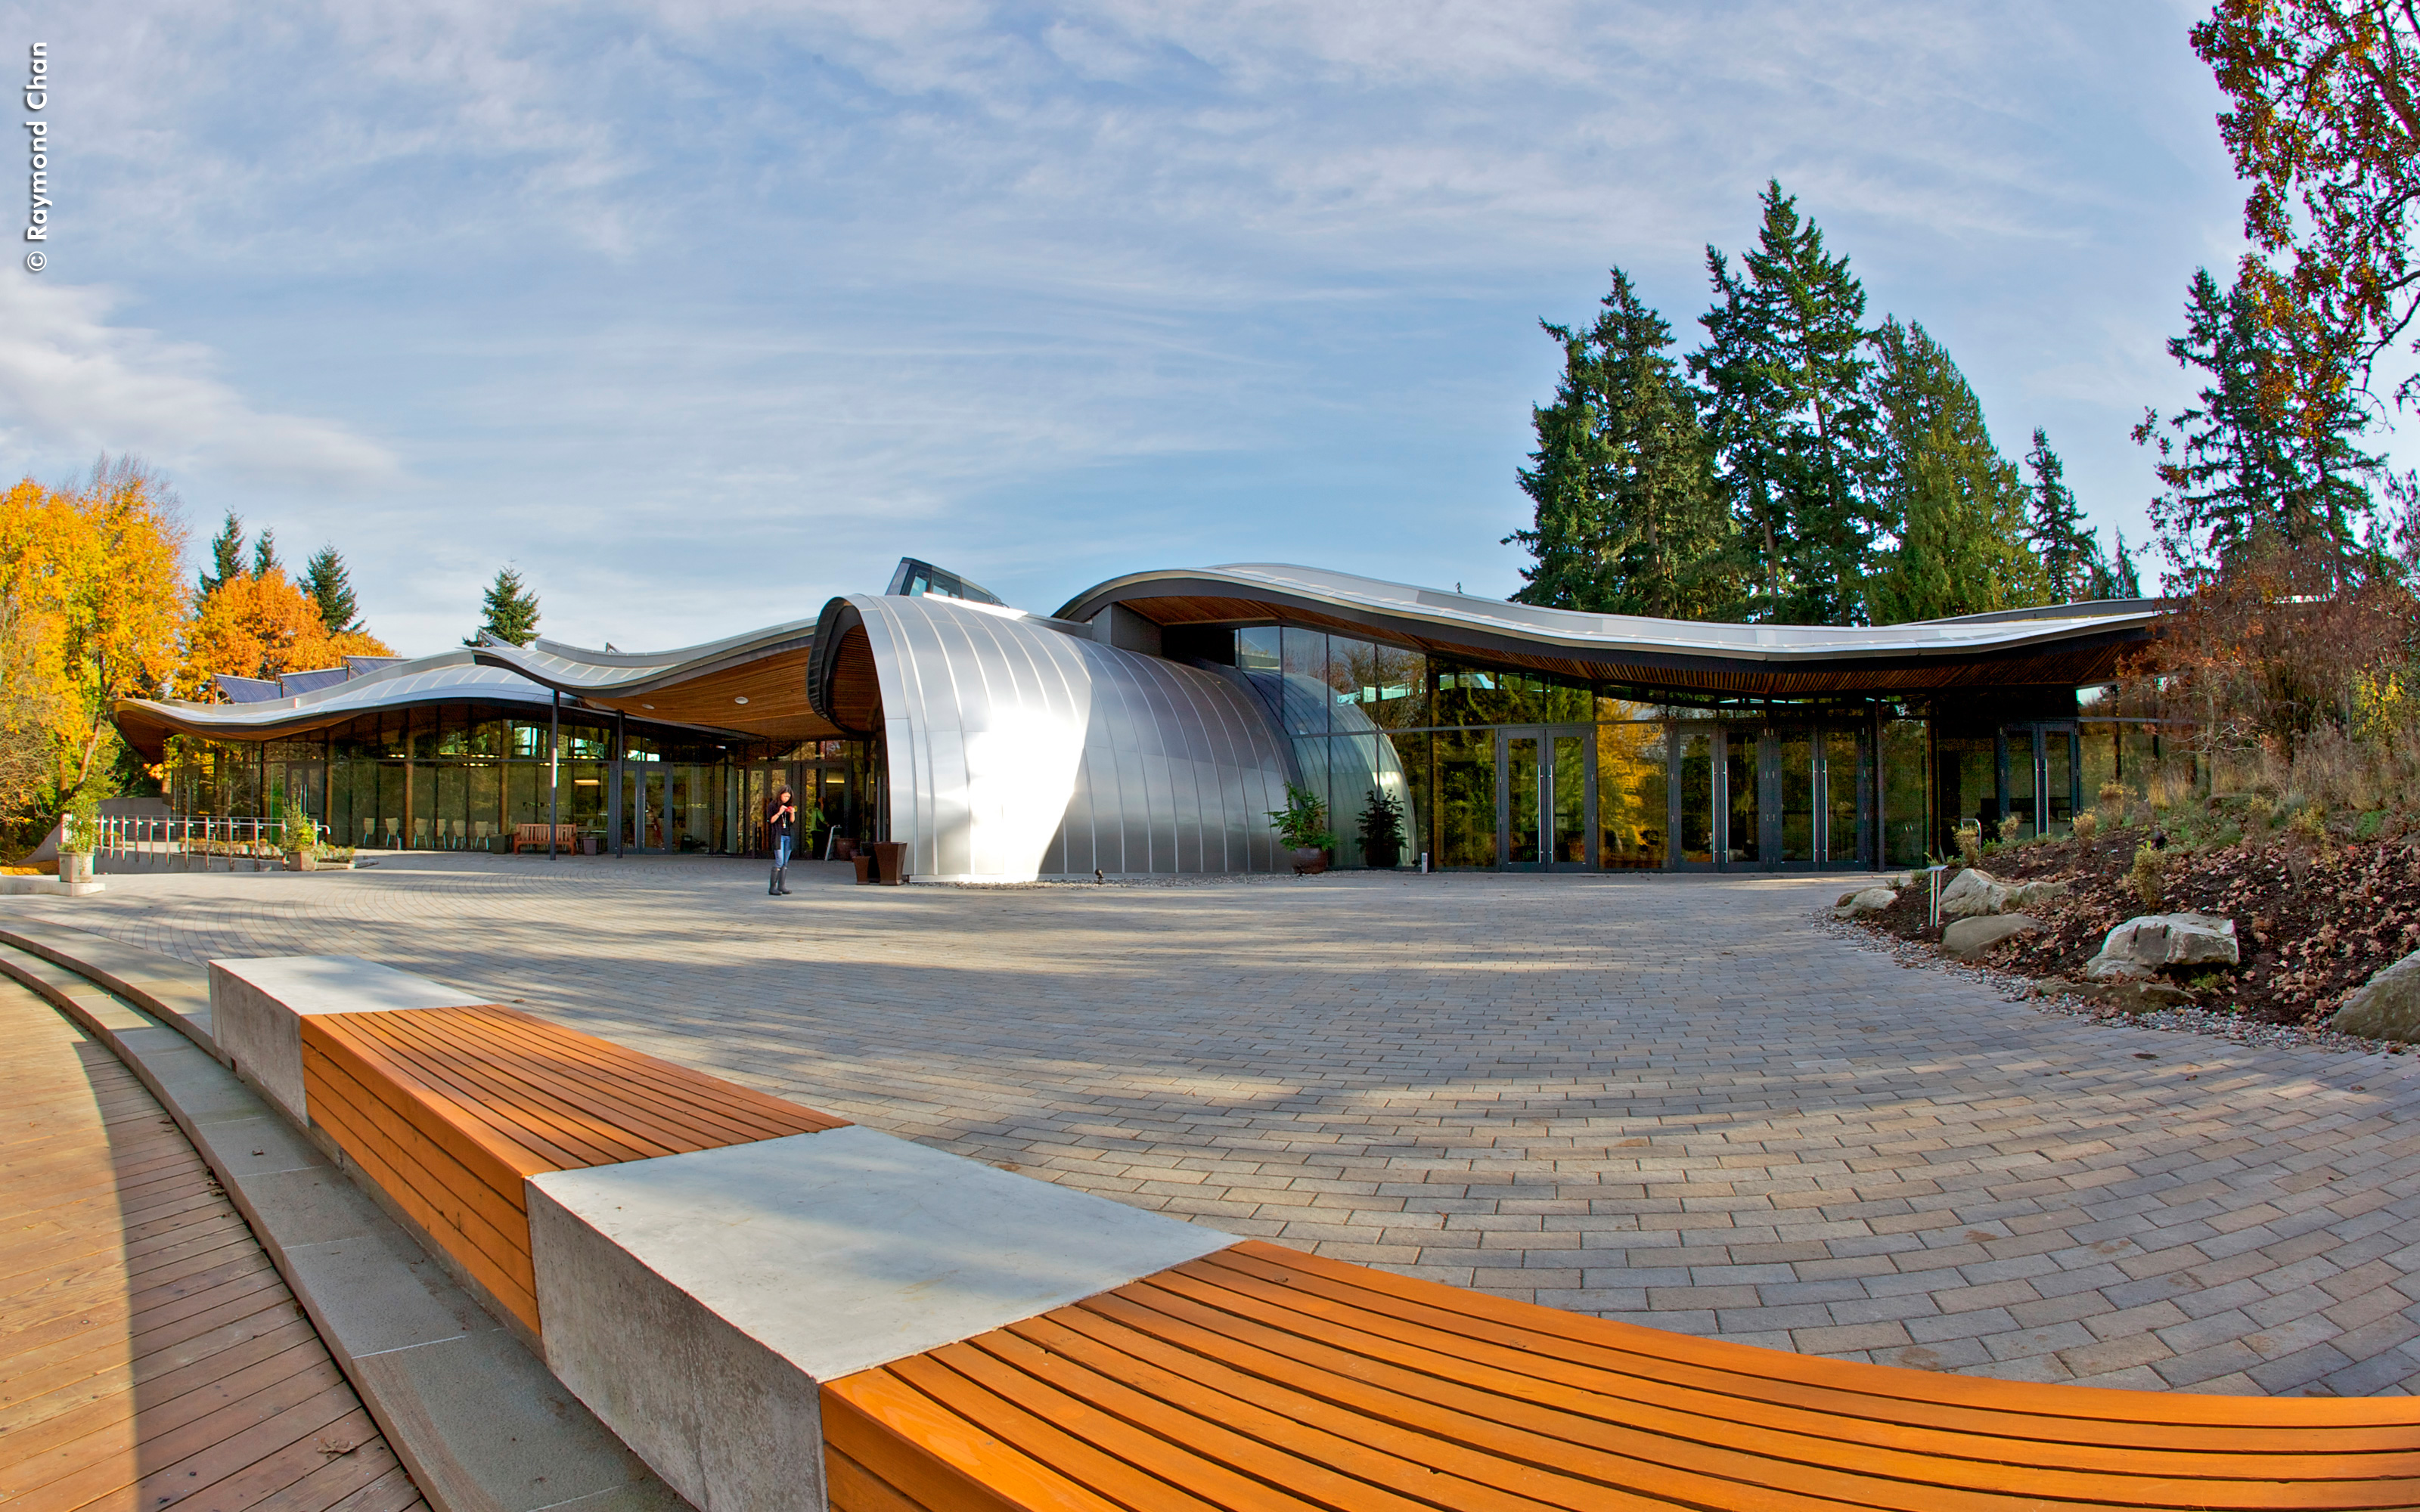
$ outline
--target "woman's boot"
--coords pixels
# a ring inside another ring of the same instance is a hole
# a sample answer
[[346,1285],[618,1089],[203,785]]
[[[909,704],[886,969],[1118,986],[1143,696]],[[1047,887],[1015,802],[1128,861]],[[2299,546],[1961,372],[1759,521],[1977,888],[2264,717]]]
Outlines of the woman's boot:
[[781,894],[782,889],[782,869],[776,865],[771,871],[768,882],[768,896]]
[[776,877],[778,893],[785,896],[791,893],[786,884],[786,866],[777,870]]

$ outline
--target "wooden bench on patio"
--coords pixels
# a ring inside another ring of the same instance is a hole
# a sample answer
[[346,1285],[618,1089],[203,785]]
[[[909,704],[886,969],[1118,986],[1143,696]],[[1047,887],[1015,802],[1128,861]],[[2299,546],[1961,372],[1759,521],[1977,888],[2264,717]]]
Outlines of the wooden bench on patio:
[[524,1184],[529,1176],[730,1146],[845,1126],[845,1121],[504,1007],[481,1006],[313,1015],[301,1020],[303,1074],[310,1117],[420,1228],[535,1335],[539,1332]]
[[1075,1304],[824,1385],[821,1403],[831,1507],[846,1512],[1021,1507],[1493,1508],[1789,1508],[2013,1509],[2018,1507],[2378,1508],[2420,1504],[2420,1411],[2405,1399],[2246,1398],[2020,1383],[1810,1357],[1603,1320],[1247,1242]]
[[510,846],[510,854],[518,854],[526,849],[548,849],[550,844],[550,829],[552,833],[552,848],[561,851],[578,851],[579,843],[576,825],[566,824],[523,823],[517,825]]
[[[684,1280],[656,1280],[649,1304],[573,1291],[591,1316],[558,1319],[548,1363],[569,1382],[605,1319],[628,1346],[613,1393],[582,1396],[627,1440],[699,1504],[812,1505],[807,1456],[820,1454],[827,1504],[840,1512],[1250,1507],[1264,1512],[1534,1511],[1664,1507],[1997,1512],[2021,1508],[2381,1508],[2420,1506],[2420,1408],[2408,1399],[2245,1398],[2023,1383],[1817,1358],[1614,1322],[1209,1234],[1196,1259],[1133,1267],[1125,1279],[1019,1314],[1006,1241],[1036,1251],[992,1211],[947,1232],[932,1276],[828,1316],[905,1337],[954,1293],[992,1319],[827,1372],[803,1366],[828,1314],[805,1319],[806,1344],[774,1325],[783,1296],[887,1269],[779,1248],[733,1262],[750,1230],[798,1233],[796,1199],[818,1221],[847,1197],[832,1186],[784,1198],[782,1174],[884,1135],[500,1006],[316,1012],[300,1019],[309,1118],[535,1336],[542,1335],[537,1272],[562,1257],[531,1258],[531,1183],[556,1212],[578,1205],[557,1174],[713,1149],[666,1180],[628,1185],[631,1203],[707,1201],[697,1235],[657,1235],[657,1260],[628,1252],[633,1276],[669,1253]],[[716,1419],[692,1454],[662,1414],[607,1398],[642,1382],[684,1410],[724,1389],[733,1412],[773,1396],[804,1443]],[[846,1246],[874,1245],[946,1208],[938,1153],[900,1143],[919,1175],[895,1203],[832,1217]],[[731,1147],[834,1130],[789,1149],[704,1194]],[[1039,1221],[1043,1259],[1080,1271],[1085,1221]],[[716,1331],[750,1340],[730,1361],[689,1348]],[[1101,1230],[1152,1219],[1102,1202]],[[796,1287],[766,1286],[766,1266],[797,1265]],[[719,1293],[712,1267],[726,1262],[747,1273]],[[744,1365],[779,1389],[761,1394],[731,1374]],[[1075,1193],[1037,1188],[1032,1203],[1074,1201]],[[818,1410],[797,1412],[792,1379]]]

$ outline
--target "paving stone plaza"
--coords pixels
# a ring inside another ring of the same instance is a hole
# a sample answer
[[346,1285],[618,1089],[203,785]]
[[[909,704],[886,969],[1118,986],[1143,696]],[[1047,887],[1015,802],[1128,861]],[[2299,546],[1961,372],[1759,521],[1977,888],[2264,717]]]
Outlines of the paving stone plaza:
[[1811,1353],[2017,1379],[2215,1392],[2392,1394],[2420,1386],[2420,1080],[2410,1058],[2257,1048],[2045,1012],[1949,971],[1903,967],[1816,922],[1843,878],[1349,874],[1164,886],[856,888],[840,867],[794,867],[792,898],[768,899],[760,865],[706,859],[511,858],[402,853],[355,873],[114,874],[101,897],[0,901],[0,914],[75,925],[182,958],[347,952],[383,962],[941,1148],[1235,1232],[1556,1306]]

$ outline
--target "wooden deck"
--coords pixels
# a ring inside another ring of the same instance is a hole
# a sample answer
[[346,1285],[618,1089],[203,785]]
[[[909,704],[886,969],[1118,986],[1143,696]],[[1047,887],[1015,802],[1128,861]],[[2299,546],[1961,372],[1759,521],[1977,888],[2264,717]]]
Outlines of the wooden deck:
[[216,1512],[426,1512],[426,1504],[275,1271],[188,1141],[123,1064],[28,992],[0,980],[0,1505],[16,1512],[155,1512],[181,1504]]
[[2420,1410],[2408,1400],[2243,1398],[2012,1383],[1806,1357],[1603,1321],[1248,1242],[1063,1309],[826,1385],[822,1406],[834,1512],[940,1512],[1014,1507],[1346,1509],[1848,1508],[1999,1512],[2019,1507],[2381,1508],[2420,1505]]
[[314,1015],[301,1021],[305,1090],[311,1116],[366,1174],[501,1304],[538,1333],[524,1183],[529,1176],[700,1150],[841,1127],[843,1120],[501,1006]]

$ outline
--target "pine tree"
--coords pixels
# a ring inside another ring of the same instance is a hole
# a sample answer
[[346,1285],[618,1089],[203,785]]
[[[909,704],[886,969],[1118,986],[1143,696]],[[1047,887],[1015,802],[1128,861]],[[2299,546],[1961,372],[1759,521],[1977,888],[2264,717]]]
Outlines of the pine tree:
[[1701,320],[1710,341],[1688,363],[1711,391],[1710,423],[1730,501],[1755,564],[1758,617],[1785,624],[1854,624],[1864,609],[1858,588],[1872,551],[1876,523],[1865,496],[1871,465],[1873,414],[1862,393],[1867,374],[1865,293],[1843,257],[1827,256],[1820,230],[1773,181],[1762,197],[1764,214],[1757,250],[1743,255],[1744,272],[1734,276],[1724,255],[1710,245],[1706,260],[1718,302]]
[[361,630],[356,597],[349,585],[348,570],[335,548],[328,544],[308,561],[302,585],[318,605],[326,627],[330,634],[355,632]]
[[2037,426],[2024,462],[2031,476],[2027,535],[2048,577],[2053,594],[2061,601],[2072,599],[2085,581],[2087,565],[2098,546],[2094,536],[2084,524],[2084,510],[2063,480],[2063,462],[2050,445],[2045,430]]
[[251,576],[256,579],[266,579],[273,573],[282,573],[282,565],[276,554],[273,530],[264,529],[255,546]]
[[2361,527],[2376,508],[2365,481],[2381,471],[2382,459],[2359,452],[2352,441],[2369,424],[2346,363],[2322,350],[2297,349],[2286,333],[2295,322],[2273,317],[2263,304],[2264,282],[2257,266],[2247,266],[2226,293],[2205,268],[2189,284],[2185,334],[2169,340],[2166,350],[2180,366],[2205,377],[2194,407],[2164,419],[2149,409],[2132,434],[2157,451],[2156,473],[2165,491],[2152,501],[2151,514],[2171,564],[2190,579],[2244,553],[2283,548],[2349,564],[2362,554]]
[[226,515],[222,531],[209,542],[212,564],[198,576],[197,587],[199,595],[205,598],[227,581],[244,575],[244,538],[240,518],[231,509]]
[[2138,572],[2120,528],[2115,532],[2115,552],[2104,557],[2097,535],[2086,536],[2087,553],[2084,561],[2085,578],[2083,594],[2088,600],[2131,599],[2144,596]]
[[492,584],[486,590],[483,600],[483,623],[478,632],[464,640],[464,645],[476,646],[490,640],[525,647],[535,639],[539,622],[539,602],[535,594],[528,593],[520,576],[511,566],[501,567]]
[[2000,455],[1989,436],[1979,401],[1947,353],[1921,326],[1886,319],[1871,340],[1878,361],[1869,390],[1881,421],[1880,470],[1874,485],[1880,517],[1897,540],[1867,584],[1874,623],[1887,624],[1990,611],[2040,603],[2049,590],[2043,565],[2024,543],[2026,496],[2017,469]]
[[1698,422],[1695,396],[1669,355],[1669,324],[1640,301],[1625,272],[1616,268],[1602,311],[1588,332],[1541,322],[1564,347],[1566,365],[1553,405],[1532,409],[1539,448],[1518,478],[1534,503],[1534,528],[1505,538],[1528,547],[1536,562],[1515,601],[1591,611],[1674,618],[1717,618],[1732,609],[1731,530],[1714,482],[1711,450]]

